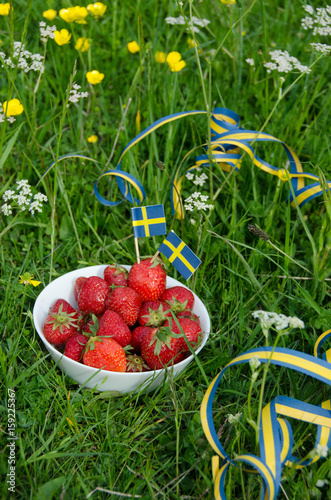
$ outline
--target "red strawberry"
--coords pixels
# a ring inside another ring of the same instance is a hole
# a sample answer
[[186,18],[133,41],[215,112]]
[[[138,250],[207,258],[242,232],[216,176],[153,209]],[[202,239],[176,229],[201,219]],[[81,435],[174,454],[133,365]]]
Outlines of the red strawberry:
[[[197,346],[199,340],[201,335],[201,327],[197,322],[192,320],[188,318],[178,318],[178,322],[186,337],[190,344],[193,348]],[[180,334],[182,333],[180,329],[176,324],[175,320],[167,320],[164,326],[171,328],[171,331],[176,334]],[[184,352],[189,351],[187,344],[183,337],[178,339],[179,343],[179,350]]]
[[192,310],[194,302],[194,296],[192,292],[186,288],[181,286],[176,286],[166,289],[162,295],[161,300],[165,301],[172,306],[171,307],[175,314],[184,310]]
[[101,368],[105,370],[117,372],[126,372],[126,357],[124,349],[113,338],[108,338],[92,337],[88,342],[85,348],[85,351],[83,355],[83,361],[85,365],[91,366],[97,368]]
[[104,269],[104,276],[105,282],[106,280],[109,285],[120,286],[127,286],[127,282],[128,272],[124,267],[120,266],[117,264],[111,264]]
[[151,330],[153,328],[146,326],[137,326],[132,332],[132,337],[131,344],[137,354],[141,354],[141,343],[143,338],[145,334]]
[[82,288],[84,285],[87,279],[86,277],[78,277],[75,282],[74,289],[74,296],[77,302]]
[[133,355],[127,355],[127,367],[126,371],[129,372],[133,373],[138,372],[144,372],[149,371],[149,367],[148,366],[145,362],[142,357],[135,354]]
[[138,321],[141,326],[160,326],[166,320],[167,316],[171,316],[171,307],[167,303],[157,300],[153,300],[155,301],[150,301],[144,302],[140,310]]
[[110,310],[106,310],[102,316],[99,322],[99,327],[97,331],[97,335],[105,337],[111,337],[119,343],[123,347],[124,347],[130,344],[132,338],[132,334],[128,326],[124,321],[120,315],[114,311]]
[[161,327],[162,328],[155,328],[145,334],[142,340],[141,347],[141,356],[148,365],[151,370],[160,369],[171,364],[179,352],[179,341],[180,339],[172,337],[170,329]]
[[92,313],[96,315],[103,313],[105,309],[104,303],[105,299],[109,292],[109,288],[107,282],[101,278],[96,276],[92,276],[87,278],[84,284],[81,289],[78,299],[78,305],[80,310],[84,313]]
[[51,343],[57,345],[64,345],[68,339],[77,333],[77,325],[78,317],[74,308],[64,299],[58,299],[51,308],[44,324],[43,331],[45,338]]
[[118,287],[113,290],[107,297],[105,303],[106,309],[110,309],[118,313],[123,319],[126,324],[130,326],[134,325],[136,323],[139,313],[142,301],[140,295],[136,291],[129,287]]
[[130,269],[128,279],[128,285],[136,291],[141,297],[143,301],[147,301],[159,299],[166,287],[166,272],[158,261],[151,262],[151,258],[143,260],[139,263],[135,263]]
[[83,354],[84,348],[88,341],[87,337],[80,333],[77,333],[68,339],[65,345],[64,354],[66,356],[78,362],[81,361]]
[[200,325],[200,319],[196,314],[189,310],[185,310],[176,314],[177,318],[184,317],[188,318],[194,321],[199,325]]

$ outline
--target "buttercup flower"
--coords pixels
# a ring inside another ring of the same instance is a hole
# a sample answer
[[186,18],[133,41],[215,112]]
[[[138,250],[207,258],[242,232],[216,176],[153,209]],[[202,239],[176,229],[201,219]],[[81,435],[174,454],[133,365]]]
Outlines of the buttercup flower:
[[0,15],[4,16],[9,15],[10,7],[10,3],[4,3],[6,4],[1,3],[0,6]]
[[98,141],[98,137],[97,136],[93,134],[94,135],[89,136],[87,139],[88,142],[94,144],[92,143],[96,143]]
[[41,282],[32,279],[35,277],[28,272],[27,272],[22,275],[20,275],[20,278],[19,283],[26,285],[33,285],[34,287],[38,286]]
[[107,6],[101,2],[96,2],[93,4],[89,4],[87,7],[88,12],[95,17],[99,17],[103,16],[107,8]]
[[166,59],[166,54],[164,52],[158,51],[155,54],[155,61],[159,63],[165,63]]
[[128,47],[129,52],[134,53],[132,54],[139,52],[140,49],[138,43],[136,41],[132,41],[127,44],[127,49]]
[[13,99],[8,102],[6,100],[3,104],[3,109],[7,117],[20,115],[24,110],[23,106],[20,102],[19,99]]
[[189,38],[188,37],[187,44],[188,42],[188,47],[190,48],[194,48],[196,45],[195,41],[193,40],[195,39]]
[[75,22],[79,24],[86,24],[85,18],[86,18],[88,14],[88,9],[87,11],[86,7],[74,6],[76,7],[70,7],[66,9],[61,9],[59,12],[59,16],[65,21],[69,23]]
[[181,56],[179,52],[173,51],[168,54],[166,58],[167,64],[168,62],[169,67],[172,72],[178,72],[182,70],[186,65],[185,61],[181,59]]
[[62,31],[55,31],[54,34],[54,41],[60,46],[70,43],[71,36],[73,36],[65,29],[60,30]]
[[57,11],[53,9],[50,9],[43,12],[43,17],[50,21],[51,21],[56,17],[57,13]]
[[92,70],[94,71],[88,72],[86,73],[86,77],[89,83],[90,83],[93,85],[100,83],[104,78],[105,75],[96,70]]
[[91,44],[91,43],[89,39],[85,37],[81,37],[80,39],[79,37],[75,45],[75,49],[78,51],[83,52],[87,51]]
[[236,0],[220,0],[221,2],[222,3],[226,5],[236,4]]

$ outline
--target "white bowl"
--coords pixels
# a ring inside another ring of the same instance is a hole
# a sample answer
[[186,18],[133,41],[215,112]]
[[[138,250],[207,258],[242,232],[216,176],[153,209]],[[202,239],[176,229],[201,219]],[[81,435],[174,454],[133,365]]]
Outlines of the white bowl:
[[[43,333],[43,326],[51,306],[60,298],[67,300],[74,308],[78,306],[73,294],[74,286],[76,279],[81,276],[87,277],[94,276],[102,277],[106,264],[83,268],[70,272],[52,281],[38,296],[33,309],[33,318],[36,330],[50,355],[62,370],[70,377],[84,387],[101,391],[114,391],[120,393],[136,392],[141,390],[148,391],[153,390],[162,383],[169,374],[173,377],[178,376],[194,359],[193,355],[188,356],[185,360],[165,369],[138,373],[118,373],[94,368],[75,361],[65,356],[46,340]],[[199,353],[206,343],[210,330],[210,319],[206,308],[200,299],[194,294],[195,299],[193,311],[200,319],[203,336],[200,346],[196,349],[195,354]],[[166,288],[179,285],[184,286],[176,280],[167,276]],[[131,266],[122,265],[128,270]]]

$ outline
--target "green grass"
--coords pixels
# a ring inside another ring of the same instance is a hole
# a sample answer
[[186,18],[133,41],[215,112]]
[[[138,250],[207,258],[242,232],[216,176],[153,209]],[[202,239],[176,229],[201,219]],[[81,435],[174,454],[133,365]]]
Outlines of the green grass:
[[[15,220],[0,213],[0,302],[2,395],[1,400],[3,454],[1,458],[2,498],[61,499],[80,498],[213,499],[211,460],[214,453],[203,432],[199,414],[203,396],[212,380],[229,361],[250,348],[265,346],[265,337],[251,313],[259,308],[301,318],[307,326],[281,338],[278,345],[312,354],[317,337],[330,327],[331,229],[330,192],[299,208],[288,206],[289,185],[257,169],[246,154],[239,172],[227,174],[214,165],[203,191],[211,197],[215,208],[206,216],[187,213],[183,222],[171,217],[169,178],[155,166],[156,159],[164,162],[172,178],[187,153],[196,148],[182,166],[183,174],[210,139],[206,114],[186,118],[161,127],[126,153],[121,168],[137,177],[147,192],[145,204],[164,203],[168,227],[172,226],[203,262],[188,284],[207,306],[212,321],[212,333],[199,358],[203,371],[193,362],[181,376],[149,394],[117,396],[81,388],[54,365],[35,332],[32,317],[33,303],[43,287],[58,276],[84,266],[115,262],[133,264],[135,257],[129,202],[110,208],[101,205],[93,194],[93,185],[103,171],[115,168],[125,145],[139,133],[136,117],[139,110],[142,130],[161,117],[181,111],[226,107],[238,113],[243,128],[267,132],[289,145],[298,155],[305,171],[331,180],[329,118],[330,100],[330,55],[319,58],[309,75],[267,73],[263,65],[272,49],[286,50],[308,66],[318,58],[309,45],[311,41],[329,43],[328,37],[314,37],[300,26],[305,1],[243,0],[237,6],[227,7],[218,0],[185,2],[182,11],[212,21],[196,35],[199,51],[188,47],[186,27],[166,25],[164,17],[181,15],[174,2],[150,0],[113,0],[102,19],[89,19],[87,24],[67,24],[58,17],[46,24],[72,32],[71,43],[61,47],[51,40],[47,42],[45,70],[36,89],[38,73],[12,69],[0,72],[0,103],[18,97],[26,110],[14,123],[0,123],[1,175],[0,195],[24,178],[34,187],[49,165],[59,157],[72,153],[87,155],[96,162],[74,158],[59,162],[35,189],[49,196],[41,214],[20,213]],[[214,407],[214,423],[230,456],[246,452],[258,455],[253,427],[249,426],[247,401],[251,380],[249,366],[230,369],[219,388]],[[44,53],[38,27],[43,9],[68,7],[75,2],[14,1],[13,17],[0,17],[1,50],[9,55],[11,41],[22,41],[31,53]],[[284,467],[279,499],[330,498],[330,457],[300,470]],[[329,387],[284,368],[270,367],[266,375],[263,406],[280,393],[316,405],[328,399]],[[227,475],[226,492],[229,499],[259,499],[261,482],[256,476],[232,467]],[[16,494],[8,493],[7,388],[16,390]],[[304,458],[315,445],[316,426],[292,421],[297,455]],[[258,156],[276,166],[284,169],[287,158],[280,144],[255,143]],[[179,51],[187,65],[180,73],[172,73],[166,64],[154,63],[155,51]],[[70,81],[75,81],[90,96],[66,108],[66,90]],[[253,387],[250,400],[253,419],[257,420],[263,369]],[[139,241],[141,255],[153,255],[162,241],[162,236]],[[115,181],[102,180],[99,185],[100,193],[111,200],[119,200]],[[91,87],[84,74],[94,68],[106,74],[102,83]],[[80,35],[93,39],[89,52],[78,53],[73,46]],[[35,288],[19,284],[19,276],[28,271],[43,284]],[[265,242],[247,230],[250,223],[268,232],[270,240]],[[125,44],[136,39],[141,47],[140,54],[130,54]],[[226,423],[227,414],[243,413],[241,425]],[[194,185],[185,179],[182,192],[184,199],[194,192]],[[170,264],[168,275],[185,282]],[[86,141],[91,134],[99,136],[96,145]],[[280,76],[286,77],[279,99]],[[244,61],[254,57],[255,70]],[[198,221],[194,227],[189,221],[193,216]],[[320,0],[314,7],[327,5]]]

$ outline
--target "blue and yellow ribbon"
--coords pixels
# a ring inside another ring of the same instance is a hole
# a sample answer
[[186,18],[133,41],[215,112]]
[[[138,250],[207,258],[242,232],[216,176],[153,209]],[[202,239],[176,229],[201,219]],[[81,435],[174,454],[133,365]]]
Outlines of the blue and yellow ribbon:
[[[217,389],[226,370],[232,366],[248,363],[252,359],[258,359],[260,362],[284,367],[302,373],[331,386],[331,364],[323,354],[323,359],[318,358],[322,344],[331,336],[331,329],[320,336],[316,343],[313,356],[292,349],[267,347],[252,349],[238,356],[226,365],[213,381],[205,394],[201,408],[201,421],[206,436],[211,446],[217,454],[213,459],[212,467],[214,482],[214,495],[216,500],[226,500],[224,485],[226,473],[230,465],[237,466],[237,462],[243,462],[254,468],[248,472],[257,472],[262,478],[261,500],[273,500],[277,497],[280,487],[282,469],[286,465],[301,468],[317,461],[321,457],[316,451],[318,445],[329,450],[331,446],[331,401],[327,400],[318,406],[285,396],[278,396],[265,406],[262,411],[259,433],[259,440],[260,456],[246,454],[237,456],[233,459],[228,456],[218,438],[213,419],[213,402]],[[293,446],[293,432],[287,417],[317,425],[317,432],[315,446],[308,460],[301,460],[292,454]],[[219,461],[220,457],[223,461],[220,468]]]
[[[187,169],[186,173],[201,168],[209,168],[211,161],[224,172],[239,171],[242,163],[243,155],[247,154],[255,165],[266,173],[276,176],[281,180],[291,183],[290,201],[293,207],[297,203],[300,207],[327,190],[331,190],[331,181],[326,181],[324,186],[322,186],[317,175],[304,172],[300,160],[294,151],[282,141],[264,132],[247,130],[239,127],[239,116],[234,112],[225,108],[215,108],[212,113],[210,121],[211,142],[209,150],[206,144],[206,153],[196,156],[194,165]],[[94,193],[99,202],[107,206],[115,206],[125,200],[133,204],[141,205],[146,197],[145,190],[139,180],[131,174],[123,171],[121,165],[123,156],[135,145],[162,126],[182,118],[195,115],[208,114],[203,109],[193,111],[185,111],[166,116],[156,121],[131,140],[123,150],[116,168],[102,173],[94,184]],[[289,169],[278,168],[258,157],[252,145],[259,142],[271,142],[280,144],[285,150],[289,163]],[[171,200],[172,212],[180,219],[184,218],[183,206],[180,200],[180,196],[184,175],[180,174],[180,166],[175,173],[171,190]],[[119,201],[111,201],[100,195],[98,188],[99,182],[106,177],[115,177],[122,197]],[[68,154],[59,158],[58,162],[66,158],[77,157],[95,161],[83,155]],[[56,162],[53,162],[43,175],[39,182],[43,179]],[[305,178],[315,181],[305,187]],[[131,192],[132,187],[136,192],[138,196],[133,196]],[[195,148],[185,156],[184,161],[196,148]]]

